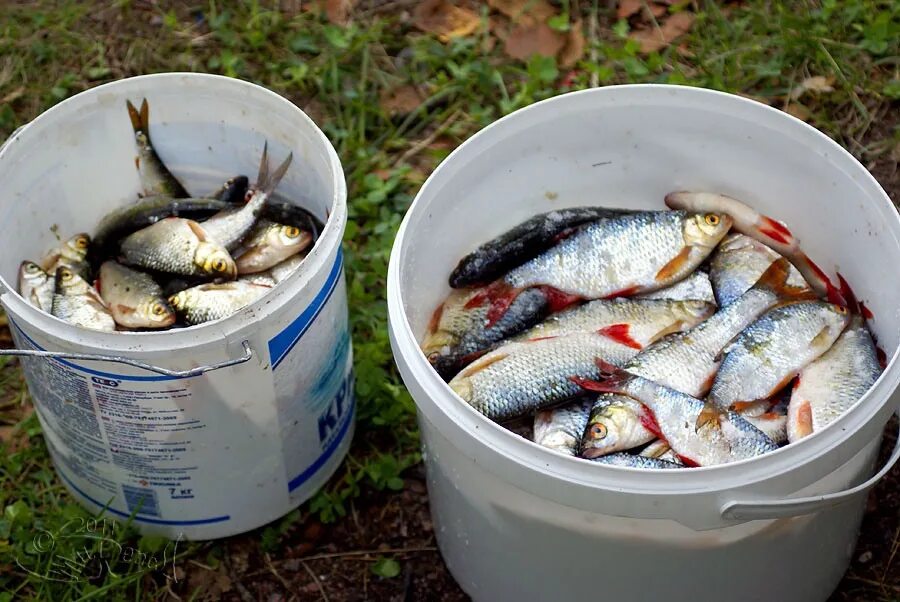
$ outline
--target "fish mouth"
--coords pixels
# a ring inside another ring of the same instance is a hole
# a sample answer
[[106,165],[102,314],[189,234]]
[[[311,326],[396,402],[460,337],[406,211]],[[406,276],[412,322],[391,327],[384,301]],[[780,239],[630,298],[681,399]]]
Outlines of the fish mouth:
[[583,448],[581,452],[581,457],[588,459],[592,459],[600,457],[606,454],[605,450],[597,447],[590,446],[590,444],[586,444]]

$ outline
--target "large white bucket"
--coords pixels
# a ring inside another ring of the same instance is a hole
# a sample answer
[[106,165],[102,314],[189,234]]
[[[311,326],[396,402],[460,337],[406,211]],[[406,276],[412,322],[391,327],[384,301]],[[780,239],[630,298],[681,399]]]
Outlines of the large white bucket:
[[[388,281],[390,332],[396,363],[418,407],[433,518],[441,551],[456,580],[476,600],[824,600],[838,583],[853,552],[867,491],[888,468],[868,481],[884,425],[897,406],[900,369],[896,356],[900,331],[900,220],[888,197],[864,168],[830,139],[803,123],[776,110],[739,97],[701,89],[648,85],[611,87],[565,95],[533,105],[495,123],[462,145],[428,179],[405,218],[392,251]],[[788,222],[811,256],[828,268],[837,266],[875,313],[874,329],[892,361],[872,390],[839,421],[808,438],[763,457],[723,466],[678,471],[646,471],[599,465],[544,449],[492,423],[461,401],[431,368],[417,347],[432,311],[448,292],[447,276],[457,260],[478,244],[537,212],[588,204],[661,210],[666,192],[687,189],[721,191]]]
[[[322,131],[294,104],[259,86],[225,77],[193,74],[162,74],[128,79],[88,90],[52,108],[14,135],[0,152],[0,236],[4,249],[0,262],[0,290],[17,348],[75,354],[75,359],[22,358],[25,374],[56,470],[74,496],[90,508],[124,520],[132,515],[141,532],[203,540],[246,531],[278,518],[312,495],[338,467],[349,446],[353,429],[354,405],[347,306],[340,244],[346,221],[346,189],[340,161]],[[233,174],[256,175],[263,144],[267,139],[271,161],[280,161],[291,151],[295,159],[278,189],[327,223],[313,250],[294,274],[262,299],[222,321],[169,332],[103,333],[76,328],[33,308],[15,292],[18,263],[25,258],[36,259],[58,242],[51,225],[64,237],[93,230],[104,213],[136,197],[139,187],[132,130],[124,103],[148,98],[152,135],[158,154],[195,196],[211,191]],[[112,356],[121,360],[93,361],[77,354]],[[153,369],[124,365],[121,361],[148,363]]]

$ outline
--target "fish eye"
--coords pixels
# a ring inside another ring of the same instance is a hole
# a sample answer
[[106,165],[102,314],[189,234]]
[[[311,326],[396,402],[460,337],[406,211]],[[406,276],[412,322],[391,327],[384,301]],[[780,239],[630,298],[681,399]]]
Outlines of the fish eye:
[[711,226],[717,226],[720,222],[720,217],[715,214],[712,213],[704,215],[704,219],[707,224]]
[[79,248],[83,249],[88,247],[89,243],[87,238],[85,237],[80,237],[76,239],[76,246]]
[[298,227],[292,226],[286,226],[284,231],[287,237],[292,238],[296,238],[300,236],[301,231]]
[[224,272],[227,268],[227,264],[224,259],[216,259],[213,264],[213,269],[218,272]]
[[166,308],[161,305],[161,304],[158,303],[153,306],[152,313],[156,316],[162,316],[166,314]]
[[606,426],[601,423],[595,423],[590,427],[589,434],[592,439],[601,439],[605,438],[607,434],[607,430]]
[[845,315],[848,313],[848,309],[846,307],[838,305],[836,308],[837,313],[842,314],[840,315]]
[[63,270],[62,273],[62,278],[65,282],[74,278],[74,274],[71,271],[67,270]]
[[40,269],[36,264],[30,263],[26,265],[26,269],[25,267],[26,272],[37,274]]

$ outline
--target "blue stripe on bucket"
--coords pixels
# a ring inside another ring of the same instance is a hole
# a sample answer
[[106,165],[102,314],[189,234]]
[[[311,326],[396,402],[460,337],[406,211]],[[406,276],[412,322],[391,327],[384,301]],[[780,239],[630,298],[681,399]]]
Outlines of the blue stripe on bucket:
[[311,478],[331,457],[345,437],[348,431],[354,415],[356,401],[355,394],[351,393],[350,400],[350,407],[346,413],[338,434],[316,461],[301,473],[289,481],[288,486],[288,491],[291,492],[298,488]]
[[62,472],[57,464],[57,472],[64,481],[82,497],[108,512],[127,519],[132,517],[135,522],[163,525],[171,525],[182,526],[201,525],[222,522],[230,520],[230,515],[202,519],[182,521],[176,521],[146,518],[141,517],[113,509],[93,498],[79,488]]
[[316,295],[311,304],[287,327],[269,341],[269,353],[273,370],[281,363],[303,336],[318,316],[336,289],[343,267],[343,253],[340,246],[335,261],[323,287]]

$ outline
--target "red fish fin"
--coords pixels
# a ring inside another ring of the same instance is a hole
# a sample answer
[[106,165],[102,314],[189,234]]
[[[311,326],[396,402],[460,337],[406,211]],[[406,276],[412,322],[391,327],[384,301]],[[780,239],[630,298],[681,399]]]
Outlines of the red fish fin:
[[731,404],[731,409],[736,412],[741,413],[755,406],[757,402],[753,401],[737,401]]
[[675,276],[687,265],[691,255],[692,247],[686,246],[671,260],[659,270],[655,277],[656,282],[667,283]]
[[569,380],[587,391],[600,392],[615,393],[619,392],[618,388],[604,381],[604,382],[584,378],[576,376],[570,376]]
[[874,320],[874,315],[870,309],[862,302],[859,302],[860,312],[863,317],[867,320]]
[[698,415],[696,422],[696,430],[698,431],[705,426],[719,427],[721,423],[722,411],[717,406],[707,401],[704,407]]
[[662,432],[656,417],[652,410],[643,404],[641,403],[642,411],[639,417],[640,422],[643,427],[658,438],[668,444],[668,441]]
[[676,453],[677,456],[681,461],[685,467],[692,468],[696,468],[701,466],[701,464],[689,457]]
[[140,121],[141,127],[145,133],[149,133],[149,106],[148,102],[145,97],[142,101],[140,109]]
[[775,420],[780,419],[784,417],[784,415],[779,413],[770,411],[759,415],[757,418],[763,420]]
[[804,253],[800,251],[795,259],[795,265],[798,269],[817,290],[824,292],[828,301],[838,305],[847,306],[847,302],[844,298],[839,289],[835,287],[823,270]]
[[800,385],[801,381],[801,377],[798,375],[794,381],[793,385],[792,386],[792,390],[796,390]]
[[140,158],[139,156],[135,156],[134,161],[135,166],[137,170],[140,170]]
[[207,242],[208,236],[206,232],[200,224],[192,220],[185,220],[188,226],[196,236],[200,242]]
[[540,286],[541,290],[544,294],[549,306],[549,310],[553,313],[558,312],[582,300],[581,296],[570,294],[551,286]]
[[487,322],[486,326],[491,327],[502,318],[520,292],[518,289],[508,288],[492,300],[486,316]]
[[469,310],[477,308],[482,306],[489,301],[490,297],[488,288],[484,288],[469,299],[464,305],[464,309]]
[[572,382],[587,390],[596,392],[619,393],[623,392],[623,387],[632,375],[598,357],[595,361],[600,371],[600,381],[588,379],[576,376],[569,377]]
[[885,352],[880,346],[876,346],[876,355],[879,363],[882,369],[885,369],[887,366],[887,357]]
[[499,353],[491,357],[482,359],[470,365],[459,374],[459,376],[468,377],[481,371],[493,364],[502,360],[509,356],[507,354],[503,353]]
[[432,334],[437,331],[443,313],[444,307],[444,303],[440,303],[435,310],[432,315],[429,322],[428,329],[429,334]]
[[612,293],[602,298],[611,299],[622,297],[629,297],[637,293],[641,292],[641,288],[638,286],[631,286]]
[[621,344],[637,350],[642,349],[642,345],[630,336],[630,325],[626,323],[620,323],[607,326],[598,330],[598,333],[611,339]]
[[794,243],[793,235],[785,226],[776,220],[766,216],[761,216],[760,220],[761,224],[758,228],[759,232],[776,242],[785,245],[790,245]]
[[838,271],[837,276],[840,287],[841,294],[847,302],[847,306],[850,311],[856,314],[861,314],[861,309],[860,304],[855,294],[849,284]]
[[796,414],[796,424],[795,429],[799,437],[805,437],[813,432],[812,417],[811,405],[809,401],[804,400],[800,404]]
[[816,298],[815,293],[808,288],[791,286],[787,285],[787,281],[789,274],[790,265],[787,259],[782,257],[771,264],[760,277],[754,285],[754,288],[759,289],[772,290],[779,298],[794,300],[810,299],[811,300]]

